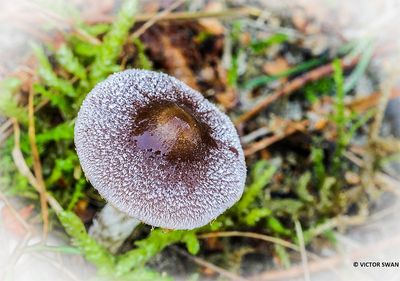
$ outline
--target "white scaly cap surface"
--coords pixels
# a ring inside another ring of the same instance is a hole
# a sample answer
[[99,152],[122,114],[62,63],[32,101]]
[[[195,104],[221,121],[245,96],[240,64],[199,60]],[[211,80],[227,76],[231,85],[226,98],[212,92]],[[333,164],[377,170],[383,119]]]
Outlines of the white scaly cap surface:
[[[81,107],[75,126],[75,145],[85,176],[106,200],[119,210],[148,224],[171,229],[191,229],[205,225],[229,208],[241,197],[245,183],[246,171],[244,156],[237,133],[230,119],[215,106],[208,101],[199,93],[173,77],[160,73],[142,70],[127,70],[111,76],[99,84],[88,94]],[[135,149],[131,132],[137,125],[135,121],[139,110],[157,101],[172,102],[178,105],[188,106],[187,100],[191,101],[190,109],[196,114],[196,118],[199,122],[207,124],[210,136],[217,145],[202,153],[201,158],[190,162],[172,162],[164,158],[149,158],[147,152]]]

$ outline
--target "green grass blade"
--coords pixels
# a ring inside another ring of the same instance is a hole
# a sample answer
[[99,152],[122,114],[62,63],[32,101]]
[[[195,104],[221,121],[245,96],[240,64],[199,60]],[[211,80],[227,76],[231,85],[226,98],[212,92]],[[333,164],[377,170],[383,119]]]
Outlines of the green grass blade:
[[311,69],[321,64],[324,60],[323,58],[319,59],[313,59],[298,65],[288,70],[272,76],[264,75],[259,76],[252,79],[243,84],[243,88],[247,89],[248,90],[252,90],[259,87],[277,80],[281,78],[287,77],[292,75],[296,75],[300,73]]

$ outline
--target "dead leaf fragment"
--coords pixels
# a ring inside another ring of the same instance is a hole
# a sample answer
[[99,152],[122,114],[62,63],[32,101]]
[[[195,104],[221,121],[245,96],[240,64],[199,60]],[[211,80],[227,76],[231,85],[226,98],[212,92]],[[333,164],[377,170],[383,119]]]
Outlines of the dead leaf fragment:
[[303,31],[304,31],[307,25],[307,17],[305,11],[302,9],[295,9],[293,12],[292,17],[292,21],[294,25],[298,30]]
[[263,65],[263,71],[265,74],[272,75],[276,75],[288,70],[290,68],[288,63],[287,60],[282,57],[278,57],[277,59],[273,61],[267,62]]
[[[7,206],[5,206],[2,210],[2,219],[6,229],[11,233],[19,237],[21,237],[25,235],[27,231],[27,230],[22,223],[16,216],[15,211],[14,211]],[[31,217],[32,213],[34,209],[34,205],[29,205],[22,208],[17,211],[21,219],[25,220]]]
[[347,171],[345,174],[345,179],[348,184],[352,185],[356,185],[360,183],[361,181],[361,180],[359,175],[351,171]]
[[215,35],[223,35],[225,30],[224,27],[220,21],[214,18],[205,18],[199,20],[199,24],[204,28],[205,32]]
[[238,101],[237,95],[235,90],[232,88],[228,88],[225,92],[221,92],[216,95],[216,99],[218,103],[222,105],[225,109],[231,109],[235,107]]

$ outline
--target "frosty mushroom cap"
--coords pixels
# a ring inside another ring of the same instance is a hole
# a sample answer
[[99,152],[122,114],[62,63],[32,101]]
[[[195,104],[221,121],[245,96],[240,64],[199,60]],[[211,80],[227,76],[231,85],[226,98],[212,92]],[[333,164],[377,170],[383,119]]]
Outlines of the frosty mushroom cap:
[[148,224],[171,229],[191,229],[205,225],[229,208],[241,197],[245,183],[246,169],[243,153],[237,133],[229,118],[208,101],[199,93],[178,80],[165,74],[141,70],[127,70],[111,76],[96,86],[88,95],[84,101],[77,117],[75,128],[75,145],[85,176],[106,200],[119,210]]

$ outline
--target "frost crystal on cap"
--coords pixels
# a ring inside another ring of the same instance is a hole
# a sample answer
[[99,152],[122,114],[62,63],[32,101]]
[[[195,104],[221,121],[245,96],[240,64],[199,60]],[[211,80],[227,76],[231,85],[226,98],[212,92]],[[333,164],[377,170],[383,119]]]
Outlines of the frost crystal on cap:
[[197,92],[176,79],[165,74],[141,70],[127,70],[111,76],[96,86],[88,95],[82,105],[75,126],[75,144],[81,164],[87,178],[105,199],[119,210],[148,224],[171,229],[191,229],[205,225],[235,203],[241,196],[245,184],[246,170],[243,153],[237,133],[229,118]]

